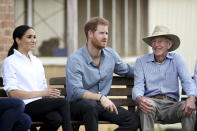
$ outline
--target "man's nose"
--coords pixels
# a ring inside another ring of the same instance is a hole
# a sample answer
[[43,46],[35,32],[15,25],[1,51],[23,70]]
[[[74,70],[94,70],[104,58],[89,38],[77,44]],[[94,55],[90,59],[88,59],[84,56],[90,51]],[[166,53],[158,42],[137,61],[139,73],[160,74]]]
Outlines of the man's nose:
[[108,39],[106,38],[108,38],[108,34],[104,34],[104,38]]

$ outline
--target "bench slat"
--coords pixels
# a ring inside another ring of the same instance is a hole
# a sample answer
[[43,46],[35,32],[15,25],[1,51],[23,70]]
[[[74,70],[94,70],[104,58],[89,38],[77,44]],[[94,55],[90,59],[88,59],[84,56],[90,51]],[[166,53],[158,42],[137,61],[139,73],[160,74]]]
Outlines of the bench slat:
[[[83,125],[84,124],[83,121],[72,121],[72,125],[73,124]],[[99,121],[99,124],[113,124],[111,122],[107,121]]]
[[1,76],[0,79],[0,87],[3,87],[3,80]]
[[7,95],[5,91],[4,91],[2,87],[0,87],[0,97],[7,97]]
[[134,106],[137,104],[133,103],[135,102],[130,99],[128,99],[124,98],[126,99],[122,98],[111,98],[112,102],[114,102],[114,104],[121,106]]
[[132,77],[133,78],[129,78],[118,76],[113,76],[112,85],[122,85],[133,86],[134,84],[134,78]]
[[52,85],[65,85],[66,83],[65,77],[54,77],[56,78],[52,78],[49,80],[49,84]]
[[[83,125],[84,124],[83,121],[72,121],[72,125],[73,124]],[[44,122],[39,122],[35,121],[37,122],[32,122],[33,125],[40,126],[44,124]],[[99,121],[99,124],[111,124],[111,122],[107,121]]]
[[[127,78],[118,76],[114,76],[112,81],[112,85],[129,85],[133,86],[134,82],[133,84],[133,78]],[[65,85],[66,81],[66,78],[64,77],[54,77],[56,78],[51,78],[49,81],[50,85]]]
[[[109,93],[108,96],[131,96],[132,94],[132,88],[111,88]],[[61,94],[61,96],[66,96],[66,92],[65,88],[59,87],[54,87],[59,90],[60,90]]]
[[132,94],[132,88],[111,88],[109,93],[108,96],[131,96]]

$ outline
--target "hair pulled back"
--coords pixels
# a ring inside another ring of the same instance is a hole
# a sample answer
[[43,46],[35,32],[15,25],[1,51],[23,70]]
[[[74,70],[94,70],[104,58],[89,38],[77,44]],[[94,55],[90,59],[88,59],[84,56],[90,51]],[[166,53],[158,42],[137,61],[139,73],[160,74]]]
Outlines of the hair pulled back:
[[27,25],[22,25],[17,27],[16,27],[13,33],[13,38],[14,42],[12,46],[11,47],[8,52],[8,56],[12,55],[14,53],[14,49],[16,49],[17,51],[18,47],[18,43],[16,42],[16,38],[17,38],[21,39],[24,35],[25,33],[28,29],[32,29],[33,28]]

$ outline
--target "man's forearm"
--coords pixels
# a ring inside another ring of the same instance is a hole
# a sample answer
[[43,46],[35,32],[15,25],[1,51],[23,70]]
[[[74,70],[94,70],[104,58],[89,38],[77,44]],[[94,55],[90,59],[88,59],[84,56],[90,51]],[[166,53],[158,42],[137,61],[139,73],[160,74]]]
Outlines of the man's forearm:
[[83,94],[82,98],[85,99],[89,99],[99,101],[102,95],[102,94],[93,93],[89,91],[87,91]]

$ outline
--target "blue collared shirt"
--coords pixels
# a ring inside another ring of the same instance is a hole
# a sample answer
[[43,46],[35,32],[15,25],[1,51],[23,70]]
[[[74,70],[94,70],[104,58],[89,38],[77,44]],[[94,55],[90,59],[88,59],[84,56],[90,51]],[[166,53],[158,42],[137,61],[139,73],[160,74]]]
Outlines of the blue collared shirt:
[[197,87],[197,59],[196,61],[194,73],[194,79],[196,87]]
[[139,96],[144,96],[148,97],[153,96],[157,94],[164,94],[168,96],[177,100],[178,102],[179,98],[179,86],[178,77],[180,78],[182,87],[188,96],[192,95],[196,95],[195,83],[192,79],[185,61],[184,61],[183,57],[177,54],[173,53],[167,53],[166,59],[161,63],[156,62],[154,58],[154,54],[152,53],[153,54],[149,54],[139,57],[136,61],[136,63],[134,69],[134,86],[132,94],[133,100],[135,100]]
[[99,66],[95,66],[95,65],[92,58],[89,53],[87,48],[87,44],[85,46],[73,53],[71,55],[68,59],[66,67],[66,81],[67,97],[68,101],[75,101],[81,99],[82,99],[83,94],[87,91],[89,91],[95,93],[100,93],[106,96],[110,90],[113,76],[113,73],[115,73],[122,76],[131,76],[134,74],[134,70],[132,66],[129,64],[124,63],[126,62],[121,61],[119,55],[112,49],[108,47],[102,49],[102,54],[100,60],[100,64]]

